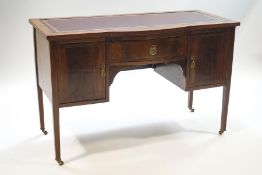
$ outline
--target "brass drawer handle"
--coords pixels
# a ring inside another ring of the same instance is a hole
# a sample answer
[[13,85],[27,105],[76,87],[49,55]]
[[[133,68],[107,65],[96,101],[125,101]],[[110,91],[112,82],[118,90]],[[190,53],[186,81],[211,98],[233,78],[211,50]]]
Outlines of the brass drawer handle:
[[101,77],[105,77],[106,75],[106,68],[105,64],[102,64],[100,67],[100,73]]
[[195,69],[196,65],[196,59],[193,55],[191,58],[191,62],[190,67],[191,69]]
[[150,56],[155,56],[157,53],[157,49],[156,45],[151,45],[149,49],[149,52]]

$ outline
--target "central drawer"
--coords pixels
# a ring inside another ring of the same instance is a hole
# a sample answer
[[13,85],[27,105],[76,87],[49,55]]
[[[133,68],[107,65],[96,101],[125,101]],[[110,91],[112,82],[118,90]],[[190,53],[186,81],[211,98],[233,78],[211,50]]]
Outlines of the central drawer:
[[169,37],[161,38],[159,37],[151,39],[143,39],[123,41],[112,41],[108,44],[109,50],[109,54],[110,64],[115,64],[127,62],[131,62],[156,61],[162,61],[175,60],[179,59],[186,58],[187,48],[187,36],[182,36],[176,37]]

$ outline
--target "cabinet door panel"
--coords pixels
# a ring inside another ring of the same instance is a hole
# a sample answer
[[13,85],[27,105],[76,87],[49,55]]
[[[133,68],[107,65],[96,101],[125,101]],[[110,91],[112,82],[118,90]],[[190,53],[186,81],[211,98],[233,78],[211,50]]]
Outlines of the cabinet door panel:
[[60,47],[59,70],[59,79],[60,103],[68,103],[84,101],[104,99],[106,98],[105,76],[101,75],[101,69],[105,64],[105,45],[102,41],[101,43],[96,43],[74,44],[66,44]]
[[214,85],[223,83],[225,76],[225,51],[224,46],[225,36],[223,32],[219,32],[215,33],[209,33],[195,34],[191,36],[190,46],[190,50],[189,64],[188,64],[190,71],[189,70],[190,76],[190,87],[194,87]]

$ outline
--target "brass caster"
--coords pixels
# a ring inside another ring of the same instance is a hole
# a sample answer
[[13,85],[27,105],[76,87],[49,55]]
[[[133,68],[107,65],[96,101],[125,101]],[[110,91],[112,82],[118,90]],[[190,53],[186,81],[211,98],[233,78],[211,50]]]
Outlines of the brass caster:
[[61,160],[57,160],[56,158],[56,160],[60,167],[61,166],[65,163]]
[[219,133],[219,135],[223,135],[224,131],[220,130]]
[[190,109],[190,112],[194,112],[195,111],[192,107],[192,109]]
[[45,129],[41,129],[41,130],[44,134],[45,135],[49,134],[47,133],[49,132],[45,131]]

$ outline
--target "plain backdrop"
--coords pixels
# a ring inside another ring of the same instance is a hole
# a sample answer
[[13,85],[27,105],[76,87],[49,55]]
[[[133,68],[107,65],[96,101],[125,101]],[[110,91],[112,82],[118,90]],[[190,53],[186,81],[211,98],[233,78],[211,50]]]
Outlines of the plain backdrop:
[[[98,0],[94,1],[86,0],[0,0],[0,174],[4,175],[9,174],[109,174],[186,174],[262,174],[262,114],[261,110],[262,86],[262,33],[262,1],[256,0],[128,0]],[[43,136],[39,129],[35,76],[32,28],[28,22],[28,18],[78,16],[173,11],[180,10],[193,10],[195,9],[204,11],[242,22],[241,26],[237,28],[236,35],[231,93],[228,120],[228,130],[221,138],[217,134],[219,129],[222,97],[222,89],[218,88],[196,91],[194,102],[195,113],[189,113],[187,107],[187,94],[155,73],[150,69],[122,72],[117,75],[110,89],[110,102],[106,103],[61,109],[61,139],[62,157],[66,164],[62,167],[58,167],[54,160],[52,119],[49,100],[45,99],[46,128],[50,134]]]

